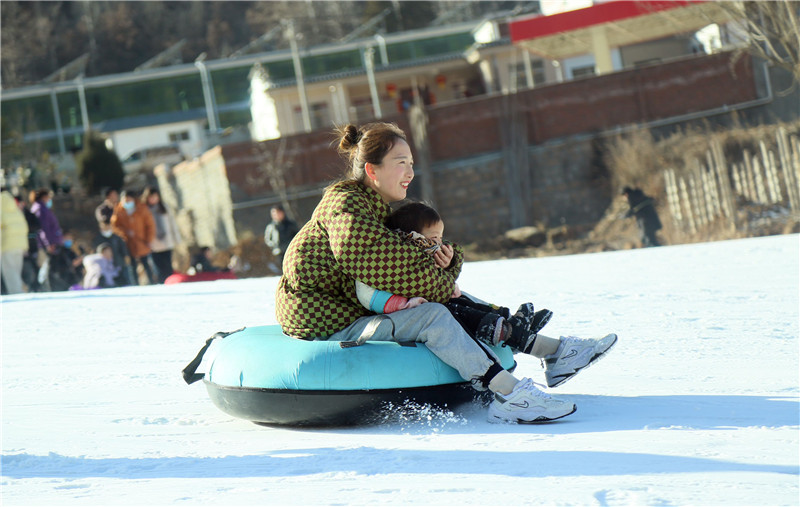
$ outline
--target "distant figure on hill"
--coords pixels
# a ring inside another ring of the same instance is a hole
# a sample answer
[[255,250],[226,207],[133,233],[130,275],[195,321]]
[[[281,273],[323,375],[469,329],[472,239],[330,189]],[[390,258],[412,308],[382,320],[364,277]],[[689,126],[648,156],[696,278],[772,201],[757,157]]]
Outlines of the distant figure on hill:
[[626,218],[635,216],[640,231],[642,244],[643,247],[650,247],[661,246],[656,236],[656,232],[663,227],[654,206],[654,200],[645,194],[638,188],[633,188],[626,186],[621,193],[627,197],[630,208],[624,216]]

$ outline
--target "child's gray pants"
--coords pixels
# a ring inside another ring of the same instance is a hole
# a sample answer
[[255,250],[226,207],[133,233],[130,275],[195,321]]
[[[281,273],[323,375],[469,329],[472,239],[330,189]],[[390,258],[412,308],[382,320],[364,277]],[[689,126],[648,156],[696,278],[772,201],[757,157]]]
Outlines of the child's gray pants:
[[[329,336],[326,340],[345,341],[356,341],[360,338],[375,341],[413,341],[425,344],[431,352],[444,362],[458,371],[462,378],[471,382],[476,389],[484,390],[493,376],[502,369],[495,354],[485,346],[469,336],[446,308],[439,303],[425,303],[417,307],[388,314],[362,317],[344,329]],[[374,327],[379,322],[376,329],[364,331],[372,323]]]

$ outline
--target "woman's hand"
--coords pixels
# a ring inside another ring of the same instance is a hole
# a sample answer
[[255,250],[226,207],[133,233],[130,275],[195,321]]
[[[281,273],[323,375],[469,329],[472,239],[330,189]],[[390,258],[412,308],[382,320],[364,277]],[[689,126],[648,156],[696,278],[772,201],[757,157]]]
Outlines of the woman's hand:
[[433,255],[436,265],[440,267],[445,269],[449,267],[454,255],[453,249],[451,245],[442,244],[440,248],[436,250]]
[[462,294],[458,285],[456,284],[455,283],[453,295],[452,294],[451,299],[461,297]]

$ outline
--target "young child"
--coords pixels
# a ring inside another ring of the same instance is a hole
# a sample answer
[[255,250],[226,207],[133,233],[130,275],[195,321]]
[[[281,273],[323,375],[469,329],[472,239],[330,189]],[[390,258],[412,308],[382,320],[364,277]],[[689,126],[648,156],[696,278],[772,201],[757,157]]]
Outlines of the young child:
[[110,224],[102,222],[98,222],[99,231],[92,241],[92,247],[96,251],[99,246],[105,243],[111,247],[114,266],[118,268],[118,273],[115,278],[115,282],[114,286],[121,287],[131,285],[131,281],[135,278],[132,267],[129,263],[130,254],[126,243],[124,239],[118,235],[114,234]]
[[114,263],[114,256],[112,246],[108,243],[102,243],[96,248],[96,253],[85,256],[83,262],[85,273],[82,285],[84,289],[105,288],[116,287],[115,278],[119,275],[120,269]]
[[211,247],[202,246],[192,259],[191,267],[195,272],[191,274],[204,273],[202,272],[208,273],[226,271],[228,270],[216,266],[212,264],[213,254],[214,253]]
[[[552,312],[546,309],[535,312],[532,303],[523,303],[513,316],[509,309],[478,301],[462,294],[457,284],[453,296],[445,305],[470,336],[490,345],[506,344],[518,352],[531,353],[536,336],[552,316]],[[443,240],[444,224],[441,217],[435,209],[422,203],[414,202],[402,206],[393,212],[386,220],[387,227],[403,235],[405,240],[418,246],[431,256],[446,244]],[[364,307],[377,313],[391,313],[396,311],[415,307],[428,301],[418,296],[409,298],[374,289],[360,282],[356,282],[357,297]]]

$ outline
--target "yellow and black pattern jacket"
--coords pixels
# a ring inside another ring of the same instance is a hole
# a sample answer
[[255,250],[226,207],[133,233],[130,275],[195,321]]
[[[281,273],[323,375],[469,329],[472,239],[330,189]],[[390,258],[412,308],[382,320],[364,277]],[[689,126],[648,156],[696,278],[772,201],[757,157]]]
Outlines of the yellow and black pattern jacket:
[[290,336],[306,339],[328,336],[343,329],[359,318],[371,314],[358,301],[355,288],[356,280],[376,289],[408,297],[420,296],[432,302],[447,302],[453,293],[454,285],[463,264],[463,250],[455,244],[453,260],[447,269],[438,268],[431,255],[387,228],[383,223],[391,210],[377,192],[357,182],[345,181],[334,184],[327,189],[309,221],[305,224],[289,245],[284,261],[284,273],[279,282],[276,297],[276,314],[284,332]]

